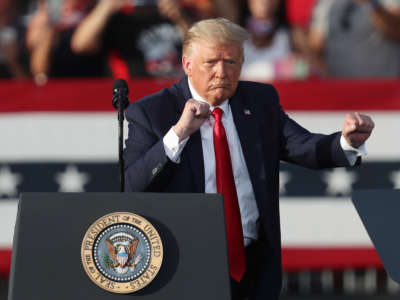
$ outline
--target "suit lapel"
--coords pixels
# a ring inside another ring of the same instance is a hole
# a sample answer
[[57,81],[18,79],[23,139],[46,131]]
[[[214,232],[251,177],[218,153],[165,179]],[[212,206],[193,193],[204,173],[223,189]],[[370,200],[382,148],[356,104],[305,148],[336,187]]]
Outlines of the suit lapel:
[[[182,160],[188,160],[190,167],[194,185],[194,192],[201,193],[205,193],[205,184],[204,165],[202,145],[201,138],[200,130],[191,135],[188,141],[182,154]],[[192,98],[188,84],[188,78],[185,76],[177,85],[178,94],[177,113],[177,120],[179,120],[181,114],[182,114],[185,104],[188,99]]]
[[230,100],[230,104],[235,125],[240,141],[243,153],[256,198],[256,199],[261,200],[265,194],[265,178],[266,178],[262,148],[262,141],[260,136],[255,113],[250,111],[252,110],[245,105],[245,96],[239,94],[241,93],[237,91],[234,96]]

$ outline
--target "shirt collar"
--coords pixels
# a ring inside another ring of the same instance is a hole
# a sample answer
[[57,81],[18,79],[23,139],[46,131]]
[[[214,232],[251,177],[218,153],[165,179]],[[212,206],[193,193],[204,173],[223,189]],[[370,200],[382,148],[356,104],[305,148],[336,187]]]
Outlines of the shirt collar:
[[[198,101],[205,102],[207,103],[207,101],[199,95],[192,85],[189,78],[188,79],[188,83],[191,94],[193,98],[194,99]],[[215,106],[210,106],[210,110],[212,111],[217,107],[221,108],[224,112],[224,114],[228,113],[230,110],[229,103],[229,99],[225,99],[219,106],[213,107]]]

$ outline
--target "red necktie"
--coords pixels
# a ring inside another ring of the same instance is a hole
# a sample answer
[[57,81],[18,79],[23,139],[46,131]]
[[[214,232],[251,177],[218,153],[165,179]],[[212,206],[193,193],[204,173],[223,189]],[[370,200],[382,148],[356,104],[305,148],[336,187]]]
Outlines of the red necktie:
[[215,108],[212,113],[215,120],[213,131],[214,148],[215,152],[216,168],[216,176],[217,192],[224,195],[225,218],[227,235],[230,272],[231,277],[239,283],[242,278],[246,267],[243,236],[240,213],[231,162],[230,153],[225,130],[221,120],[223,112],[223,110],[219,108]]

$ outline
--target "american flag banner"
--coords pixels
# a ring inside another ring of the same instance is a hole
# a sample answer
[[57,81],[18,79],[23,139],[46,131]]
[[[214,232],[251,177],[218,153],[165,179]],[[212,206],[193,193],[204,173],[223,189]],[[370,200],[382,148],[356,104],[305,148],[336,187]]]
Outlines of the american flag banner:
[[[280,180],[283,262],[285,270],[361,267],[380,267],[381,263],[361,222],[350,200],[351,192],[356,189],[377,188],[389,189],[400,188],[400,143],[397,135],[400,130],[400,80],[376,80],[372,81],[328,81],[278,82],[274,84],[278,89],[283,107],[292,118],[312,132],[329,133],[341,130],[347,112],[357,111],[371,115],[377,126],[366,145],[368,153],[361,166],[354,168],[342,168],[318,171],[309,170],[285,163],[281,164]],[[61,80],[49,82],[45,87],[38,87],[29,82],[0,82],[0,144],[0,275],[7,276],[9,271],[13,232],[17,209],[18,197],[21,192],[118,192],[119,188],[117,113],[111,106],[112,84],[111,80]],[[129,84],[134,100],[172,84],[172,80],[136,79]]]

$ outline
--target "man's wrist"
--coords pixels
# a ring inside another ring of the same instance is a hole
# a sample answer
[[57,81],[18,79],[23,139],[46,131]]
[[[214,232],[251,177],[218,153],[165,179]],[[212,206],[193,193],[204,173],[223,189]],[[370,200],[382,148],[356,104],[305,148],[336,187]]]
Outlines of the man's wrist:
[[185,146],[189,138],[184,139],[186,140],[179,141],[179,137],[176,134],[172,127],[165,136],[164,135],[163,141],[165,152],[168,158],[175,163],[180,163],[180,154]]
[[178,137],[179,138],[179,142],[180,142],[186,139],[189,135],[185,134],[187,133],[187,129],[186,131],[185,128],[183,128],[177,125],[174,125],[172,128],[175,133]]
[[341,135],[340,142],[341,148],[345,151],[353,152],[354,153],[358,156],[362,156],[367,155],[366,146],[365,148],[365,143],[363,143],[357,147],[352,146],[346,139],[343,135]]

